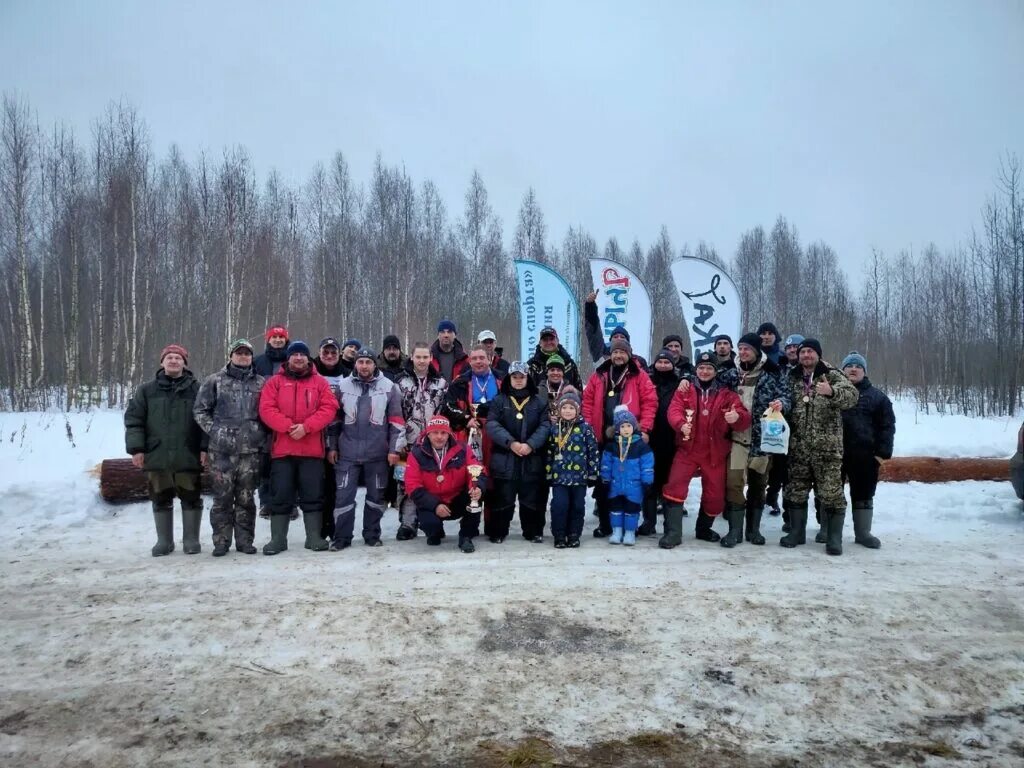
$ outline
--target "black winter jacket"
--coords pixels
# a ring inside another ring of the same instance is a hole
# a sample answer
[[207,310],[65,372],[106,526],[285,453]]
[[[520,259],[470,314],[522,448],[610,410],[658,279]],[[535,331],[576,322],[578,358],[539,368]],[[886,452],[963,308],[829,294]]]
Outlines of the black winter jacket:
[[[530,397],[522,412],[524,419],[517,419],[518,411],[512,402],[511,377],[502,382],[499,395],[490,403],[485,428],[492,441],[492,451],[490,461],[490,477],[501,480],[516,479],[541,482],[545,479],[546,449],[550,428],[546,399],[540,396],[536,384],[528,377],[527,387]],[[527,457],[519,457],[510,451],[511,442],[526,442],[533,450]]]
[[253,366],[255,373],[266,378],[276,374],[279,370],[287,358],[287,347],[276,349],[272,347],[268,343],[263,354],[258,356],[254,359]]
[[860,396],[855,407],[842,411],[844,459],[869,460],[876,456],[883,459],[892,458],[895,429],[895,418],[892,403],[885,393],[871,384],[866,375],[856,386]]

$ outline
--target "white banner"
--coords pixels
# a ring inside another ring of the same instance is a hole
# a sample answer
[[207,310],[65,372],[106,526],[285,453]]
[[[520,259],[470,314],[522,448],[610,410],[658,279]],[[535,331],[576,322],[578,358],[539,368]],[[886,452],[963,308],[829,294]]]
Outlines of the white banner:
[[682,307],[692,346],[692,361],[705,351],[714,352],[714,337],[725,333],[730,336],[735,347],[741,333],[741,309],[738,292],[732,280],[722,268],[706,260],[694,258],[682,258],[671,263],[671,273]]
[[549,325],[558,332],[559,341],[573,359],[578,361],[579,333],[579,306],[567,282],[557,272],[546,266],[536,262],[524,260],[515,260],[520,307],[520,360],[525,361],[532,356],[539,342],[540,331]]
[[626,267],[614,261],[602,258],[590,258],[590,264],[594,289],[597,293],[597,305],[599,322],[605,343],[609,343],[611,332],[618,326],[624,327],[630,335],[630,343],[634,354],[642,356],[649,362],[651,358],[652,310],[649,293],[635,274]]

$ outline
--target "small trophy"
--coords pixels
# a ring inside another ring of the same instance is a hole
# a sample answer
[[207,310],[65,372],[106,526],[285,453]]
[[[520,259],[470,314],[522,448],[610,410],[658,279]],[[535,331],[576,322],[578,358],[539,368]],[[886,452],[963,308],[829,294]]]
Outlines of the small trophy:
[[[473,482],[473,487],[477,487],[476,484],[483,471],[484,467],[479,464],[472,464],[467,466],[467,471]],[[469,507],[469,511],[474,514],[481,513],[483,509],[483,505],[481,501],[475,500],[471,500]]]
[[[467,443],[471,453],[477,460],[483,461],[482,440],[480,432],[475,426],[469,430]],[[478,420],[478,412],[479,404],[474,403],[470,403],[471,419]]]
[[[686,424],[692,426],[695,410],[691,409],[685,409],[686,420]],[[688,441],[690,437],[684,435],[683,440]]]

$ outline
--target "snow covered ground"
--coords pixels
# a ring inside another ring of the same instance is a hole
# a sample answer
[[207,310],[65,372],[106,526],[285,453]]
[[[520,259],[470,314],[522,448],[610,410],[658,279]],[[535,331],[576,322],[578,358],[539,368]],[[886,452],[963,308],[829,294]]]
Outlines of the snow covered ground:
[[[123,454],[120,413],[0,414],[0,648],[0,764],[7,766],[236,765],[508,765],[525,756],[570,765],[929,765],[1020,766],[1024,759],[1024,519],[1009,483],[882,484],[876,502],[876,531],[884,548],[872,552],[854,544],[848,518],[845,555],[827,558],[821,544],[782,550],[779,518],[764,518],[768,546],[727,549],[693,540],[690,516],[682,548],[662,552],[650,538],[628,551],[587,537],[581,550],[559,550],[514,538],[499,546],[482,541],[474,555],[457,553],[452,529],[446,547],[428,550],[424,540],[394,542],[395,514],[385,516],[386,547],[315,554],[302,549],[301,525],[293,526],[289,551],[275,558],[237,554],[213,560],[207,523],[202,530],[204,554],[188,558],[178,550],[167,558],[151,558],[152,523],[145,503],[114,507],[100,501],[90,469],[102,458]],[[904,455],[1010,455],[1019,425],[1003,420],[913,415],[910,405],[898,404],[897,453]],[[258,521],[257,545],[269,539],[268,523]]]

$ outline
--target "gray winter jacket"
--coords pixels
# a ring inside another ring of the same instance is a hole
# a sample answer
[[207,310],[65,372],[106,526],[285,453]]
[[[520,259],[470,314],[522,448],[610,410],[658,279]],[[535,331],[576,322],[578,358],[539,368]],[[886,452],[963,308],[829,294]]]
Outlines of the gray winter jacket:
[[337,450],[341,459],[361,463],[386,460],[388,453],[397,453],[404,435],[405,423],[402,411],[401,395],[398,387],[377,370],[369,381],[363,381],[355,374],[342,380],[338,386],[339,415],[328,431],[328,450]]
[[194,419],[201,429],[209,435],[209,451],[213,453],[238,454],[258,453],[266,450],[267,432],[259,418],[258,408],[260,393],[266,380],[251,367],[243,369],[229,364],[225,368],[207,377],[201,386],[195,400],[193,411]]

